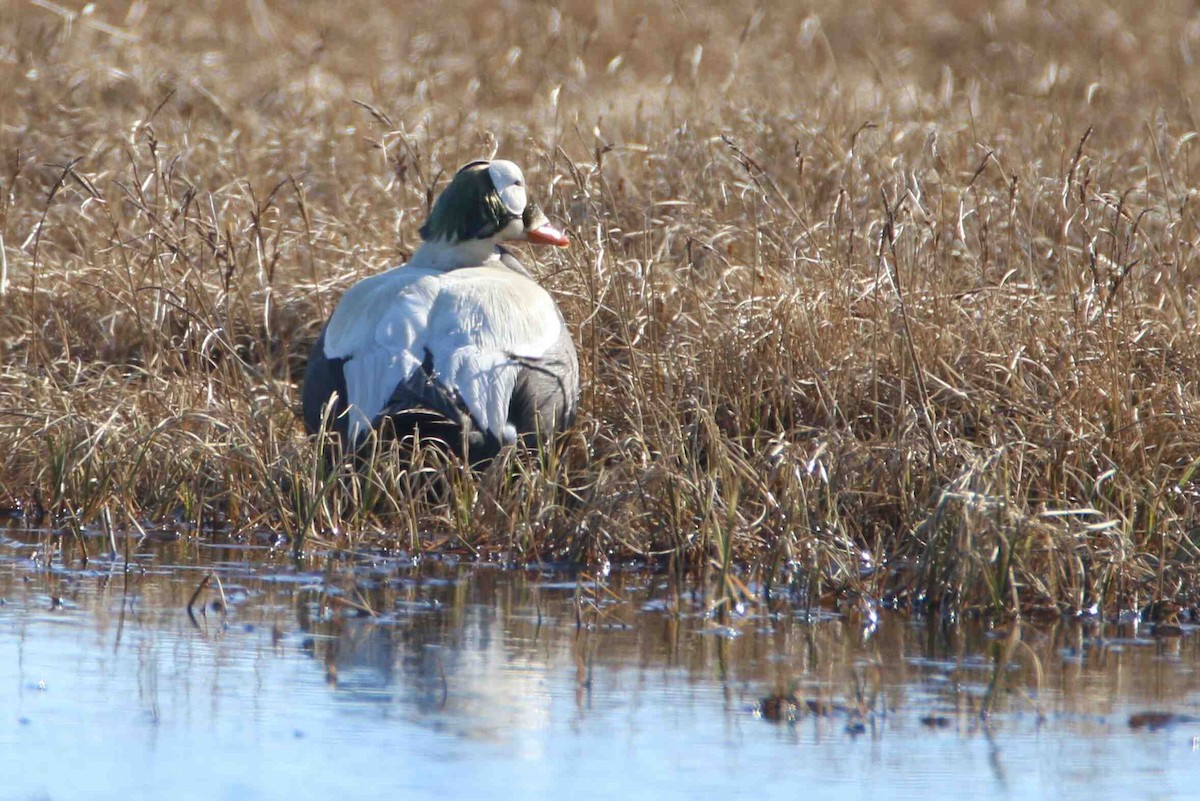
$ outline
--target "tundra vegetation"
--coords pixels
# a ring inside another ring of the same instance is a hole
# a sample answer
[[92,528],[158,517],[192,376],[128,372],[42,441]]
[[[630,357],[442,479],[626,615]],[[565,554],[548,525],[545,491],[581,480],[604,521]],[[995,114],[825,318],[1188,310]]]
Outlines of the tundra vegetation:
[[[1188,2],[897,2],[622,0],[269,4],[260,0],[176,2],[11,2],[0,19],[0,503],[94,554],[139,536],[270,538],[306,554],[336,548],[418,553],[446,550],[502,561],[653,562],[681,576],[711,573],[731,597],[786,591],[808,603],[863,600],[945,612],[1174,610],[1195,603],[1200,405],[1197,126],[1193,103],[1200,95],[1200,13]],[[523,253],[559,302],[578,342],[584,386],[579,417],[558,452],[510,455],[478,475],[432,451],[380,453],[369,470],[327,469],[297,420],[298,386],[309,348],[336,301],[351,283],[405,260],[431,200],[461,163],[494,153],[522,164],[536,198],[574,237],[569,251]]]

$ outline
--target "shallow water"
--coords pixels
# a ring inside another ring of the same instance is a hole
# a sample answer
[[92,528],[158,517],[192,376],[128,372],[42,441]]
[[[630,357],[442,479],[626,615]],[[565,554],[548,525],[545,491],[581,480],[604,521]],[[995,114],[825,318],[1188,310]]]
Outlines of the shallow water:
[[[809,615],[786,607],[713,621],[704,598],[676,594],[662,576],[616,570],[600,586],[586,575],[426,561],[323,559],[300,565],[266,547],[189,541],[142,544],[129,558],[80,560],[71,541],[8,530],[0,538],[0,798],[292,799],[385,794],[391,797],[504,798],[963,798],[1191,798],[1200,792],[1200,724],[1183,720],[1154,731],[1130,726],[1131,716],[1153,709],[1200,718],[1200,637],[1186,626],[1182,636],[1154,638],[1130,625],[1061,623],[1012,633],[883,616],[873,631],[856,615]],[[759,700],[792,687],[801,701],[796,721],[765,720]],[[210,570],[215,579],[193,596]]]

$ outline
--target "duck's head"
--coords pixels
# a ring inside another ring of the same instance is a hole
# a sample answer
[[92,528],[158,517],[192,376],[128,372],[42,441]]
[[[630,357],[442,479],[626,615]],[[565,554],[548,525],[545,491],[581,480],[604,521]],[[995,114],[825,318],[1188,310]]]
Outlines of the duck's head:
[[539,207],[528,199],[523,175],[518,165],[506,160],[483,160],[470,163],[459,170],[449,185],[436,200],[429,217],[420,230],[421,237],[428,242],[442,242],[452,245],[489,240],[494,242],[521,241],[565,247],[570,243],[565,234],[551,225]]

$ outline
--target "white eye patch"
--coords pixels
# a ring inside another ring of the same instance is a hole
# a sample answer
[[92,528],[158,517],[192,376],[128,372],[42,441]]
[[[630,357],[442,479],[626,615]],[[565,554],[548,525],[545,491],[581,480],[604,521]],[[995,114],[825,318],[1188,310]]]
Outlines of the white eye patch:
[[513,162],[505,160],[497,160],[491,162],[488,167],[489,175],[501,199],[508,211],[515,215],[520,216],[524,211],[527,204],[527,196],[522,172]]

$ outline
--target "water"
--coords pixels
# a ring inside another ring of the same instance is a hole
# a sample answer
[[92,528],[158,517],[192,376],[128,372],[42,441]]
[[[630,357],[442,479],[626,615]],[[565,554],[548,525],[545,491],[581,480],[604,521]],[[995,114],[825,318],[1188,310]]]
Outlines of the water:
[[[1023,627],[1006,660],[1006,633],[884,616],[872,633],[856,615],[827,614],[814,621],[787,607],[714,623],[702,598],[677,597],[664,577],[617,570],[599,587],[585,576],[427,560],[417,569],[402,560],[320,559],[298,566],[270,548],[193,542],[144,543],[131,559],[81,561],[71,542],[9,531],[0,545],[0,799],[294,799],[384,795],[397,798],[829,798],[833,799],[938,798],[1194,798],[1200,791],[1200,724],[1182,720],[1156,731],[1130,727],[1131,716],[1151,709],[1200,717],[1200,636],[1153,638],[1126,625]],[[795,722],[766,720],[758,710],[760,699],[795,687],[803,711]],[[829,715],[804,714],[808,700],[834,709]],[[192,597],[210,570],[215,579]],[[987,724],[978,712],[990,701]]]

